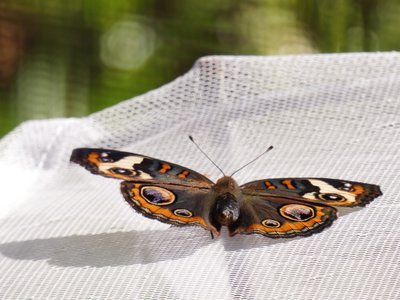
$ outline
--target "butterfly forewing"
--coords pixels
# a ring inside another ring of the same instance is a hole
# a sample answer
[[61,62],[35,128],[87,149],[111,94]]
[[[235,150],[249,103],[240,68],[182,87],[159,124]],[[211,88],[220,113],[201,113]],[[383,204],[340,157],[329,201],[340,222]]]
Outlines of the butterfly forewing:
[[246,192],[256,194],[263,194],[278,195],[284,197],[304,198],[304,200],[336,206],[363,206],[367,204],[377,197],[382,194],[378,185],[368,184],[353,181],[333,179],[323,178],[277,178],[275,179],[268,179],[255,181],[244,184],[240,187]]
[[71,157],[71,161],[79,164],[95,174],[99,174],[104,176],[126,180],[162,182],[203,187],[211,186],[214,183],[206,177],[194,171],[184,167],[164,161],[137,154],[112,150],[84,148],[80,148],[73,151]]

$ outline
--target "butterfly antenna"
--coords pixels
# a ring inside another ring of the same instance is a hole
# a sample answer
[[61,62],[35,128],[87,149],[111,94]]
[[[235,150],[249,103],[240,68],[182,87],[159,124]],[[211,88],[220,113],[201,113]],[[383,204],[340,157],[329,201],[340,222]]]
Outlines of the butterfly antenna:
[[189,139],[193,142],[200,151],[209,161],[213,163],[216,168],[225,176],[226,176],[225,174],[219,166],[204,152],[194,140],[192,136],[190,135],[189,134]]
[[249,162],[232,173],[230,176],[232,176],[241,170],[249,165],[254,162],[268,152],[273,149],[273,148],[272,144],[270,147],[268,147],[265,151]]

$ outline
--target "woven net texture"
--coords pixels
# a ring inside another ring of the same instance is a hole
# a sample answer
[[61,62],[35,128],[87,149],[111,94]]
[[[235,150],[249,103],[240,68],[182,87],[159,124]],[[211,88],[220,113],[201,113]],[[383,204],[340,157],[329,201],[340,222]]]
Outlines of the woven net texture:
[[[400,159],[400,54],[390,53],[314,55],[263,57],[238,57],[212,56],[199,59],[190,71],[165,86],[83,118],[31,121],[24,123],[0,141],[1,188],[0,193],[0,299],[400,299]],[[235,179],[241,184],[255,179],[290,177],[326,177],[380,184],[383,195],[364,208],[345,211],[329,229],[306,238],[273,239],[258,235],[229,237],[225,229],[219,238],[211,239],[210,233],[199,227],[174,227],[142,216],[129,207],[120,193],[118,180],[93,175],[68,160],[72,149],[79,147],[101,147],[139,153],[185,166],[216,180],[222,175],[196,148],[187,138],[191,133],[204,150],[228,175],[273,144],[275,149],[236,175]]]

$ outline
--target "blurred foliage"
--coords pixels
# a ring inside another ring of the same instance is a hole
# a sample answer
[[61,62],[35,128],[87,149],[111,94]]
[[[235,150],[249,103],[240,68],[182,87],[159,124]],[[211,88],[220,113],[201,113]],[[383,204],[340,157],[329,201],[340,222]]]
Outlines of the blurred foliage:
[[172,0],[80,0],[58,1],[49,0],[27,1],[1,0],[0,5],[0,137],[24,120],[43,118],[86,115],[165,84],[188,70],[197,58],[209,54],[259,55],[328,52],[373,51],[400,50],[400,18],[400,2],[396,0],[256,0],[241,1],[231,0],[210,1],[188,0],[184,1]]

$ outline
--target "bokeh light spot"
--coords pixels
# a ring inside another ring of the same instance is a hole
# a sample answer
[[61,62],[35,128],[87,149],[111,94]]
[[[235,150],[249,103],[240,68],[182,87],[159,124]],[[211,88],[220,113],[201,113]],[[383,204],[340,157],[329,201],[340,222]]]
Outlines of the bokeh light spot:
[[154,52],[156,43],[156,35],[152,28],[145,24],[144,20],[137,18],[130,18],[114,23],[110,29],[104,33],[101,39],[100,57],[103,64],[108,67],[123,70],[133,70],[140,67],[151,57]]

